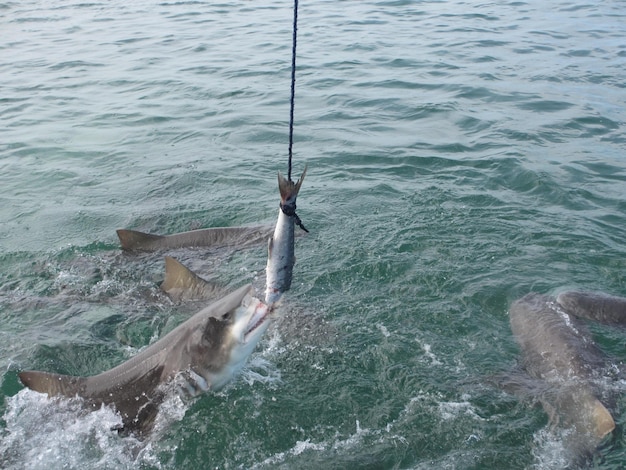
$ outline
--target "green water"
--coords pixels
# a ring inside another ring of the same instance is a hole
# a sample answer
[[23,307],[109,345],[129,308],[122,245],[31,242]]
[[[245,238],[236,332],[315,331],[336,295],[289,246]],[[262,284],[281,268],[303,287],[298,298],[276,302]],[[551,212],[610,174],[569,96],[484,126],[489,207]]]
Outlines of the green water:
[[[508,305],[529,291],[552,293],[565,288],[585,288],[626,296],[626,159],[626,16],[623,2],[321,1],[300,1],[294,176],[308,163],[309,170],[298,200],[298,213],[311,233],[297,240],[295,277],[280,320],[270,329],[238,379],[220,393],[209,393],[193,403],[167,402],[160,432],[144,446],[107,431],[118,419],[108,410],[87,414],[71,403],[58,403],[22,389],[16,374],[23,367],[88,376],[116,365],[196,311],[200,305],[173,303],[157,289],[163,275],[163,253],[131,255],[119,251],[115,228],[167,234],[201,227],[272,223],[277,213],[276,170],[286,172],[292,13],[290,2],[32,1],[0,2],[0,183],[0,311],[1,419],[0,466],[7,468],[54,468],[535,469],[562,468],[568,457],[558,430],[551,430],[543,410],[496,387],[489,378],[513,369],[520,353],[508,326]],[[234,288],[251,281],[262,290],[265,246],[238,251],[180,250],[172,253],[201,274]],[[598,451],[591,466],[604,469],[622,468],[626,458],[624,381],[611,383],[618,397],[612,409],[618,427]],[[625,359],[624,332],[597,327],[594,336],[616,365]]]

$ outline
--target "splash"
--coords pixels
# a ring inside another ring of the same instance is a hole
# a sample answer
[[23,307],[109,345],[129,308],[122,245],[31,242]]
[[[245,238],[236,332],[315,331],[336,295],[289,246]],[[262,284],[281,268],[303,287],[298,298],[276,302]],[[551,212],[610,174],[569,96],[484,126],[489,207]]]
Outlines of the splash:
[[0,467],[7,469],[20,469],[25,468],[46,470],[53,468],[128,468],[136,466],[136,456],[143,445],[133,438],[122,439],[110,429],[121,423],[121,418],[112,409],[105,407],[92,412],[86,410],[79,399],[65,399],[51,400],[45,395],[25,389],[7,400],[7,409],[4,416],[6,426],[2,433],[2,441],[0,445]]

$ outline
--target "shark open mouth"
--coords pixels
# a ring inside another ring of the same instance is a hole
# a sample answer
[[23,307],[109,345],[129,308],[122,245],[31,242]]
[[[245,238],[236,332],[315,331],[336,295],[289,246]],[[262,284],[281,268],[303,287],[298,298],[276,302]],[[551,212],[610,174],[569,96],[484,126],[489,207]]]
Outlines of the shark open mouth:
[[248,323],[248,328],[243,338],[246,339],[266,321],[271,313],[271,309],[264,303],[258,299],[258,303]]

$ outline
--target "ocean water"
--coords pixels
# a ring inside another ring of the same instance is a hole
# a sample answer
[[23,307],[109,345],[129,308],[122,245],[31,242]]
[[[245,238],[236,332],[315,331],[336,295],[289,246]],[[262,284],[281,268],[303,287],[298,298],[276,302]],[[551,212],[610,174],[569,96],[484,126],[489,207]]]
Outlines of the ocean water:
[[[108,429],[120,420],[110,409],[86,414],[76,402],[50,399],[23,389],[16,375],[23,368],[89,376],[119,364],[201,307],[193,303],[174,303],[159,291],[165,253],[136,255],[120,252],[115,230],[125,227],[164,235],[202,227],[273,223],[278,210],[276,171],[287,172],[292,3],[288,1],[124,1],[24,0],[0,1],[0,468],[286,469],[558,469],[570,460],[561,430],[551,427],[544,409],[499,387],[492,378],[514,372],[519,355],[506,313],[511,302],[529,292],[551,293],[573,287],[626,295],[626,4],[622,1],[505,1],[300,1],[293,178],[309,165],[298,201],[299,215],[311,233],[298,239],[293,284],[278,318],[239,376],[226,389],[191,402],[167,401],[154,436],[146,442],[120,438]],[[266,248],[261,245],[240,250],[179,250],[174,254],[201,274],[234,289],[249,281],[262,290]],[[618,426],[591,459],[592,468],[622,468],[626,457],[626,382],[615,379],[609,383],[617,398],[611,408]],[[626,361],[625,332],[593,326],[594,337],[616,368]]]

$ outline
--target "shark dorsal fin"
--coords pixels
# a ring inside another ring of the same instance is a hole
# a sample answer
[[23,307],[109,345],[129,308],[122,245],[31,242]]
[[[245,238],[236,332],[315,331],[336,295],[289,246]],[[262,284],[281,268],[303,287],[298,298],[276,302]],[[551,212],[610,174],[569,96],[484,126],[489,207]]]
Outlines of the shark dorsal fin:
[[165,260],[165,278],[161,285],[161,289],[169,295],[173,300],[196,300],[219,296],[222,292],[222,288],[201,278],[174,258],[166,255]]
[[163,236],[149,234],[137,231],[122,229],[116,230],[123,250],[141,250],[150,249],[150,244],[164,238]]

